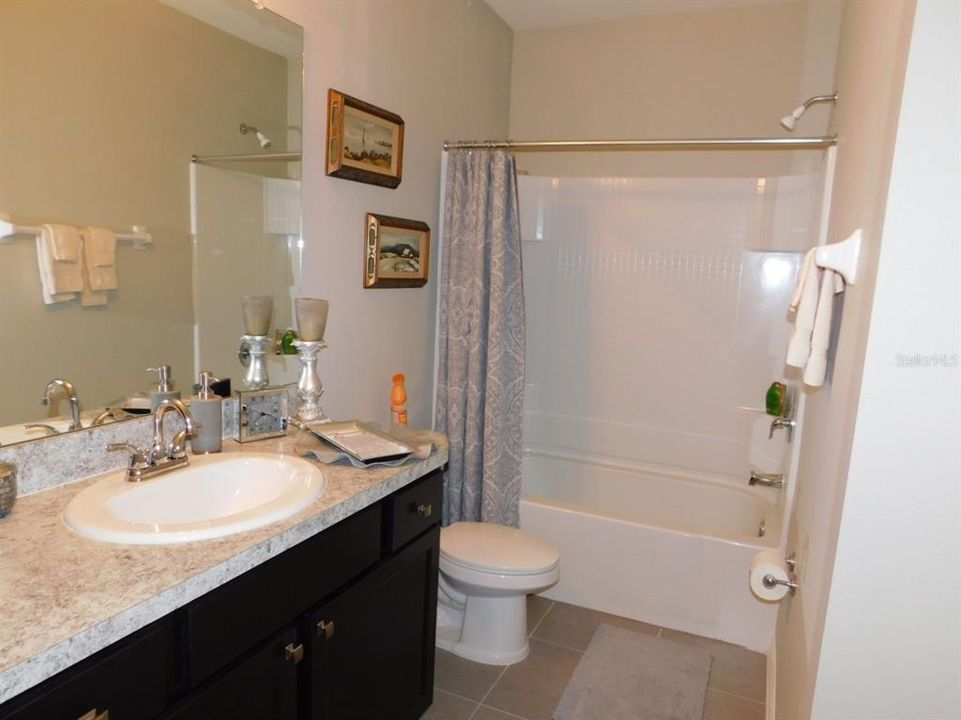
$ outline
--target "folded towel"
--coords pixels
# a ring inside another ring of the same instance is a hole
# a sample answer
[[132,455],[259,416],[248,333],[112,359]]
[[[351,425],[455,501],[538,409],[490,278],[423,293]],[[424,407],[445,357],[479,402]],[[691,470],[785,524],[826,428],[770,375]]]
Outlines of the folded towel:
[[[76,293],[83,290],[82,258],[79,251],[80,242],[77,230],[68,226],[54,225],[43,225],[37,240],[37,255],[44,302],[48,304],[60,303],[74,299]],[[77,253],[75,261],[59,261],[55,259],[54,252],[58,237],[65,240],[60,244],[64,249],[74,240],[76,241]]]
[[90,290],[99,292],[118,289],[118,281],[116,269],[116,250],[117,242],[115,232],[102,228],[84,227],[80,232],[83,242],[83,253]]
[[816,248],[812,248],[806,255],[802,264],[798,282],[790,307],[795,313],[795,326],[789,342],[786,359],[786,365],[802,368],[806,365],[811,351],[811,339],[818,303],[818,284],[820,273],[815,265],[815,256]]
[[826,374],[832,322],[834,295],[844,290],[843,280],[839,274],[829,269],[823,269],[815,319],[810,344],[810,354],[804,370],[803,380],[806,385],[820,387],[824,382]]
[[107,291],[95,291],[91,286],[90,272],[85,260],[83,264],[83,279],[84,283],[80,298],[80,302],[82,306],[94,306],[107,305],[109,298]]
[[50,251],[54,261],[73,263],[80,262],[80,239],[76,228],[67,225],[47,224],[42,227],[50,231]]

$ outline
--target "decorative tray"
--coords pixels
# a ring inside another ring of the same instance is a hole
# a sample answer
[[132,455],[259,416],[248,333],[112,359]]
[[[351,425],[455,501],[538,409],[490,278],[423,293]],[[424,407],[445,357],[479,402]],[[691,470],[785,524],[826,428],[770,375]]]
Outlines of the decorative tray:
[[305,426],[310,432],[364,463],[382,462],[406,457],[413,452],[412,448],[374,427],[358,421],[346,421],[330,423],[307,422]]

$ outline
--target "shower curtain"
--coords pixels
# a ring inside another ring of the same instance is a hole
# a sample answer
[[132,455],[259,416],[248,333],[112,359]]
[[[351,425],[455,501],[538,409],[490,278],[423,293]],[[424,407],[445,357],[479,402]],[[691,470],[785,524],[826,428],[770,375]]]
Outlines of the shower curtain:
[[437,403],[437,425],[450,439],[450,458],[445,480],[444,525],[461,520],[485,521],[517,526],[521,482],[523,402],[525,359],[525,318],[516,173],[513,157],[501,151],[449,151],[446,191],[440,310]]

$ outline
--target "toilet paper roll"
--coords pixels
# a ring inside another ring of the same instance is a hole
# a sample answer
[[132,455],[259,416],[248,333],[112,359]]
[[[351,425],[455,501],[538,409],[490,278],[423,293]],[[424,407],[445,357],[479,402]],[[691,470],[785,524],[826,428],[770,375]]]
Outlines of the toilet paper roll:
[[756,554],[752,562],[749,581],[752,593],[759,599],[766,602],[778,602],[788,593],[789,588],[784,585],[775,585],[769,588],[764,586],[763,577],[770,575],[779,580],[787,581],[789,576],[784,558],[778,553],[774,551],[762,551]]

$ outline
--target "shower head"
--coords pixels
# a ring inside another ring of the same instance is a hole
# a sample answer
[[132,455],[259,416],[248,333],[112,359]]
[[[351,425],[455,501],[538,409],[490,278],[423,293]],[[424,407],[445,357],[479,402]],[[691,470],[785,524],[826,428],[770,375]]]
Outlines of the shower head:
[[242,122],[239,126],[240,133],[243,135],[253,132],[258,140],[260,147],[265,149],[270,148],[271,144],[272,144],[270,138],[268,137],[254,126],[248,125]]
[[797,122],[807,109],[812,105],[817,103],[832,102],[836,103],[838,98],[837,93],[829,95],[822,95],[809,97],[806,101],[780,120],[781,125],[789,131],[794,131]]

